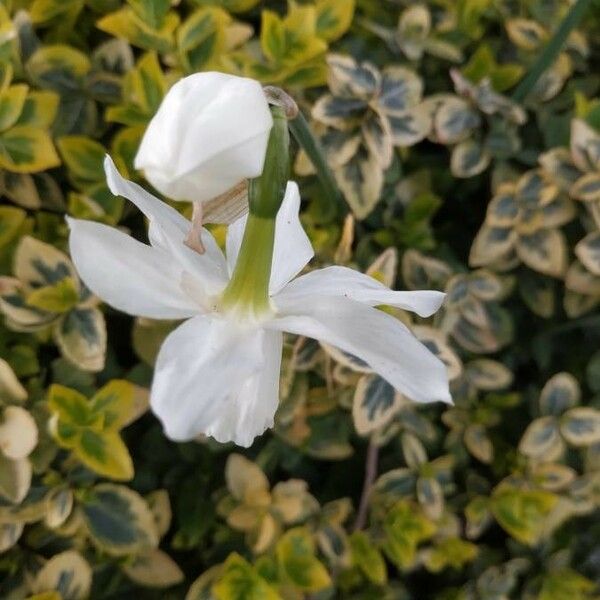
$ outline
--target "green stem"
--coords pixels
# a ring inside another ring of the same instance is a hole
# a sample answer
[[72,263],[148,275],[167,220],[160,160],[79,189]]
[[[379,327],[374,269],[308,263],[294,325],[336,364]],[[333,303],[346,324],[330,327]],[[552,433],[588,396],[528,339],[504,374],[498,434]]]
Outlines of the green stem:
[[287,119],[282,108],[275,106],[271,108],[273,118],[273,125],[270,133],[263,171],[259,177],[250,181],[249,190],[249,213],[235,268],[230,281],[221,298],[222,307],[231,310],[259,314],[269,309],[269,284],[273,257],[276,217],[284,197],[289,173],[289,136]]
[[273,123],[266,152],[263,172],[261,176],[250,181],[249,190],[249,209],[252,214],[266,218],[275,218],[283,200],[289,175],[290,164],[289,153],[289,139],[288,122],[283,109],[277,106],[272,106],[271,111],[273,118]]
[[511,98],[516,102],[522,102],[532,90],[543,73],[553,64],[572,30],[576,27],[583,16],[591,1],[592,0],[577,0],[565,16],[554,34],[532,67],[527,74],[521,81],[513,93]]
[[302,149],[305,151],[316,170],[326,200],[325,213],[330,214],[342,213],[345,212],[346,206],[343,200],[334,175],[328,165],[325,152],[318,139],[314,136],[306,119],[302,113],[298,112],[297,118],[289,121],[289,126],[293,136]]
[[222,297],[222,303],[225,308],[231,308],[238,306],[245,308],[250,307],[256,313],[265,312],[269,307],[269,289],[275,233],[275,218],[261,217],[250,212],[246,226],[236,265],[230,281]]

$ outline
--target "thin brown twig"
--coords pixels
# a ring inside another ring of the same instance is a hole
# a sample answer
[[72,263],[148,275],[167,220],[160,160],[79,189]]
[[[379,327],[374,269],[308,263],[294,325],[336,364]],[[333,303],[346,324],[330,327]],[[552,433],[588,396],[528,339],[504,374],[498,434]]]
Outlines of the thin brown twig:
[[366,524],[369,508],[370,495],[372,487],[377,475],[379,448],[371,439],[369,442],[365,464],[365,475],[362,493],[358,511],[353,530],[356,531],[363,529]]

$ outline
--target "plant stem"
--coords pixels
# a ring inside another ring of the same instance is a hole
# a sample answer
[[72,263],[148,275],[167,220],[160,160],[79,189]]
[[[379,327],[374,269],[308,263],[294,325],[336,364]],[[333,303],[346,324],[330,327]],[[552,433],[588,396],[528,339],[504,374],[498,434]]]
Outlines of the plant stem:
[[558,28],[532,67],[527,74],[521,81],[513,93],[511,98],[516,102],[522,102],[532,90],[543,73],[552,65],[563,46],[570,33],[577,25],[583,16],[590,3],[590,0],[577,0],[562,20]]
[[250,212],[247,221],[236,265],[230,281],[222,296],[222,305],[226,308],[232,308],[236,306],[246,310],[251,309],[255,314],[259,314],[269,308],[269,284],[272,264],[275,232],[275,218],[266,218],[260,217]]
[[305,151],[316,170],[327,204],[324,211],[327,214],[345,213],[345,206],[334,175],[328,165],[325,152],[319,140],[314,136],[306,119],[300,110],[297,116],[288,122],[291,133],[301,148]]
[[371,489],[377,475],[379,448],[371,439],[368,446],[365,467],[365,475],[358,513],[352,530],[357,531],[363,529],[366,524],[368,513]]

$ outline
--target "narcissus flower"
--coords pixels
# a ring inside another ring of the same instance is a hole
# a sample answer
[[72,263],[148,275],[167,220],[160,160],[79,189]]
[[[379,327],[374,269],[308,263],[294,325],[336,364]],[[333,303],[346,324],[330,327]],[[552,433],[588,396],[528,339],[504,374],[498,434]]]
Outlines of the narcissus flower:
[[[206,252],[199,254],[183,243],[192,224],[179,213],[138,186],[122,178],[108,157],[105,166],[110,190],[131,200],[149,219],[149,246],[113,228],[90,221],[70,219],[70,249],[75,265],[87,286],[110,305],[129,314],[158,319],[188,319],[167,337],[157,357],[150,403],[170,439],[184,441],[202,434],[248,447],[256,436],[272,426],[277,407],[283,331],[311,337],[359,357],[397,389],[416,402],[450,401],[445,365],[422,345],[398,319],[374,307],[388,304],[428,317],[439,308],[445,295],[436,291],[395,292],[370,277],[347,268],[334,266],[297,276],[314,254],[299,219],[300,198],[297,185],[290,181],[275,220],[243,216],[228,228],[225,257],[207,229],[202,232]],[[261,247],[251,243],[270,222],[274,228],[267,293],[264,301],[253,293],[252,279],[244,278],[261,259],[260,252],[245,252],[244,248]]]
[[214,72],[192,74],[180,80],[170,89],[147,128],[135,160],[135,167],[142,170],[147,180],[160,192],[172,199],[192,201],[202,203],[226,192],[244,180],[258,177],[262,172],[272,119],[268,104],[260,84],[251,79]]

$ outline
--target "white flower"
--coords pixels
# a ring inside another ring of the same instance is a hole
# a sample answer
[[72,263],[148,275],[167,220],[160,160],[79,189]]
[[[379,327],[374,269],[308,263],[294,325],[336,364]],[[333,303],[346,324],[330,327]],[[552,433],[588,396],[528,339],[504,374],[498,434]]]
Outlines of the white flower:
[[188,319],[166,338],[157,359],[151,393],[151,405],[171,440],[190,440],[202,433],[221,442],[233,441],[240,446],[249,446],[255,437],[272,426],[278,400],[283,331],[315,338],[359,357],[397,389],[416,402],[450,401],[445,365],[424,347],[399,320],[373,307],[390,304],[428,317],[439,308],[445,295],[436,291],[395,292],[368,276],[344,267],[329,267],[295,278],[314,254],[299,219],[300,196],[296,183],[290,182],[276,219],[275,242],[269,290],[271,307],[261,314],[221,308],[220,299],[236,263],[247,218],[241,218],[228,228],[226,259],[208,230],[202,233],[207,252],[199,255],[183,243],[191,224],[183,216],[133,183],[123,180],[108,157],[105,166],[110,190],[131,200],[149,219],[149,246],[137,241],[114,228],[93,222],[70,219],[70,249],[75,264],[87,287],[113,307],[133,315],[159,319]]
[[272,119],[268,104],[260,84],[255,80],[214,72],[193,74],[178,81],[168,92],[147,128],[135,160],[135,167],[141,170],[156,189],[172,199],[199,202],[205,202],[227,191],[245,179],[258,177],[262,172]]

